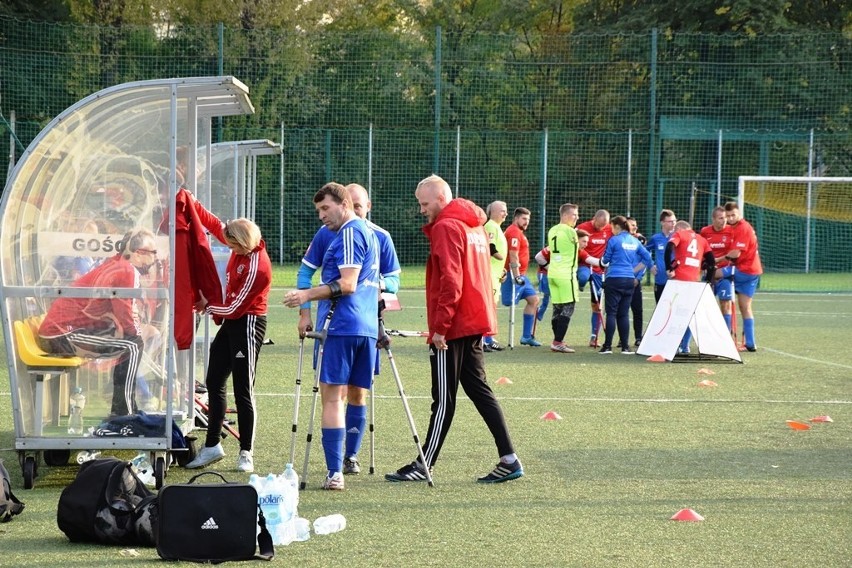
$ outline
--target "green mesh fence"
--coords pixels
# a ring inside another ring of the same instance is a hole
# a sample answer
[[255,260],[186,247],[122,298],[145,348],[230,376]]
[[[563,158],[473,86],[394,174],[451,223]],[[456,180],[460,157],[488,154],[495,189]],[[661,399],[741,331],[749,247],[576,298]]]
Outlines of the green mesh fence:
[[[739,175],[852,175],[852,106],[852,39],[840,34],[717,35],[703,34],[570,34],[566,35],[474,34],[435,30],[423,34],[383,32],[304,34],[274,29],[107,27],[35,23],[0,17],[0,112],[0,156],[0,176],[22,150],[8,134],[14,112],[14,131],[24,146],[58,113],[85,96],[117,83],[163,77],[229,74],[248,84],[257,114],[216,121],[215,141],[270,139],[283,145],[283,167],[274,156],[258,159],[257,217],[276,261],[297,263],[318,224],[310,198],[325,181],[358,182],[372,190],[373,220],[393,233],[403,264],[422,264],[427,253],[413,191],[418,181],[434,171],[446,178],[459,194],[484,206],[495,198],[533,210],[529,234],[533,247],[541,245],[547,228],[556,222],[558,206],[568,201],[580,204],[583,221],[599,208],[635,216],[646,236],[657,231],[657,211],[666,206],[701,227],[717,200],[735,197]],[[852,291],[852,269],[820,257],[814,272],[841,272],[830,278],[764,278],[764,289]],[[786,246],[782,257],[766,259],[773,272],[799,271]],[[813,234],[826,242],[849,233],[849,226],[826,224]]]

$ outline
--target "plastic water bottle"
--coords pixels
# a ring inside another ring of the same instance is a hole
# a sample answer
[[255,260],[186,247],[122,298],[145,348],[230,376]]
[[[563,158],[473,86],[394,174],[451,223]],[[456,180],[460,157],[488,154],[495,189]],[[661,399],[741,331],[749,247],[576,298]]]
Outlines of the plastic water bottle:
[[297,515],[299,496],[299,478],[298,474],[291,463],[286,463],[284,471],[282,475],[287,489],[287,496],[288,498],[286,502],[288,512],[289,512],[294,519]]
[[75,435],[82,435],[84,431],[83,428],[83,411],[86,400],[81,387],[75,387],[70,397],[70,409],[68,423],[68,434]]
[[286,545],[293,541],[295,537],[294,527],[287,517],[285,509],[286,489],[284,479],[270,472],[263,483],[263,493],[259,495],[259,502],[265,517],[267,527],[272,537],[274,545]]
[[333,515],[324,516],[316,519],[313,524],[314,532],[318,535],[325,535],[335,533],[341,531],[346,528],[346,518],[341,514],[331,514]]
[[295,532],[295,540],[300,542],[309,540],[310,536],[310,521],[304,518],[300,517],[296,517],[294,520]]
[[147,485],[154,485],[154,477],[152,464],[149,461],[147,452],[141,451],[131,460],[131,464],[136,474],[140,481]]

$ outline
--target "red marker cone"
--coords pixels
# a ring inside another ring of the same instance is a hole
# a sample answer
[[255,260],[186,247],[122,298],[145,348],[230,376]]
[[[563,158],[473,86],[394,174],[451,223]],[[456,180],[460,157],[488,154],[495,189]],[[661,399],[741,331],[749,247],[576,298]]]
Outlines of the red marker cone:
[[561,420],[562,418],[559,414],[554,411],[549,411],[540,417],[541,421],[542,420],[550,421]]
[[659,354],[655,354],[647,358],[646,360],[650,362],[665,362],[666,360],[663,356]]
[[687,521],[694,522],[703,521],[705,518],[692,509],[686,508],[677,512],[670,520],[681,521]]
[[513,384],[513,381],[506,377],[499,377],[495,382],[495,383],[500,385],[507,384]]
[[828,423],[833,422],[833,421],[830,416],[824,415],[822,416],[817,416],[810,419],[809,421],[813,423]]
[[793,420],[787,420],[786,423],[791,429],[805,431],[803,430],[808,430],[812,427],[806,423]]
[[716,373],[715,372],[709,369],[705,368],[702,368],[697,371],[698,374],[703,375],[713,375]]
[[715,381],[710,380],[703,380],[698,383],[699,388],[700,387],[709,387],[707,388],[719,386],[718,385]]

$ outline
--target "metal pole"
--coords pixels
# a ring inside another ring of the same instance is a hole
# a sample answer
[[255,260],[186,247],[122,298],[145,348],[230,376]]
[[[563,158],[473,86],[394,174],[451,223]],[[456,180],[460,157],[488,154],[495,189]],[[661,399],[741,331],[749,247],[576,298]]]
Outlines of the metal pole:
[[[810,257],[811,235],[812,213],[813,183],[810,180],[807,185],[806,227],[805,242],[805,273],[809,273],[809,270],[811,262]],[[808,169],[808,176],[813,177],[814,148],[814,130],[811,128],[809,136]]]
[[[367,184],[368,200],[372,201],[372,179],[373,157],[373,125],[371,121],[369,125],[368,142],[368,171]],[[366,217],[371,221],[371,213],[369,210]]]
[[656,121],[657,54],[658,31],[657,28],[652,28],[651,41],[649,93],[649,144],[648,177],[647,183],[648,191],[647,205],[649,217],[654,218],[654,198],[656,155],[655,145]]
[[717,187],[716,206],[719,206],[721,202],[722,170],[723,141],[723,134],[721,128],[718,132],[717,159]]
[[456,140],[456,150],[455,173],[455,181],[454,185],[455,191],[455,197],[458,197],[459,193],[459,183],[460,161],[460,144],[461,142],[460,127],[461,126],[457,125]]
[[9,166],[7,172],[7,179],[14,168],[16,159],[15,148],[16,132],[15,134],[16,126],[16,113],[13,109],[10,113],[9,130],[10,128],[9,147]]
[[540,203],[541,221],[540,242],[542,247],[546,242],[546,204],[547,182],[547,177],[548,163],[547,163],[549,139],[549,133],[548,128],[545,128],[543,133],[542,146],[542,167],[541,176],[542,182]]
[[436,26],[435,69],[435,84],[434,121],[434,140],[433,173],[439,173],[440,136],[441,108],[442,95],[441,66],[442,68],[441,55],[441,26]]
[[284,198],[285,194],[284,189],[284,171],[285,167],[284,146],[284,124],[282,120],[280,128],[281,154],[279,169],[279,264],[283,265],[284,261]]
[[633,130],[629,128],[628,135],[627,167],[626,191],[627,197],[626,211],[628,216],[632,216],[631,209],[632,179],[632,172]]

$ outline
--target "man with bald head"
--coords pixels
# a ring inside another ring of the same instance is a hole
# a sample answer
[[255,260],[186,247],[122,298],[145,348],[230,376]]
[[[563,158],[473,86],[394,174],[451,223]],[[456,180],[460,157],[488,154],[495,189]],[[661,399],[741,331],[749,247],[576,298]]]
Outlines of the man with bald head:
[[476,481],[483,483],[499,483],[523,476],[523,468],[514,451],[502,410],[486,379],[482,342],[483,335],[493,334],[495,326],[494,300],[490,278],[490,250],[483,226],[485,215],[481,208],[469,200],[453,197],[449,185],[437,175],[431,175],[418,184],[415,196],[428,223],[422,228],[431,246],[426,268],[426,297],[432,383],[432,399],[430,423],[423,447],[426,464],[418,459],[394,472],[384,475],[388,481],[397,482],[427,480],[426,467],[433,468],[454,417],[458,387],[460,383],[493,435],[500,460],[491,472]]
[[[602,258],[606,250],[607,244],[613,233],[610,223],[610,213],[606,210],[602,209],[597,211],[592,219],[582,223],[576,227],[576,231],[586,231],[589,235],[589,240],[586,249],[586,254],[597,259]],[[594,265],[591,270],[590,282],[591,302],[592,313],[591,318],[591,331],[589,347],[599,347],[600,327],[603,320],[600,301],[603,290],[603,268]]]

